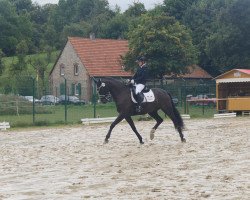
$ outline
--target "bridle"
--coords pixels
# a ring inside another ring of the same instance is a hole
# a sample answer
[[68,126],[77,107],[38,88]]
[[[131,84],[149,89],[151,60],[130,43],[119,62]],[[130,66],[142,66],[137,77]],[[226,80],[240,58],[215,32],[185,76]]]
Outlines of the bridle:
[[101,93],[100,95],[100,91],[102,87],[103,89],[106,85],[103,81],[101,84],[97,89],[97,90],[99,94],[100,99],[104,99],[108,101],[112,100],[111,99],[111,95],[109,91],[108,93],[102,95]]

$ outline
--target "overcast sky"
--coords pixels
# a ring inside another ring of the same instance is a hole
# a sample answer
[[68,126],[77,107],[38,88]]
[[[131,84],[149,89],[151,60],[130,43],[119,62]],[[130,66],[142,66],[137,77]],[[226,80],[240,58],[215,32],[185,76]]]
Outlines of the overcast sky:
[[[140,2],[144,4],[146,9],[150,9],[154,7],[158,4],[162,4],[163,2],[163,0],[108,0],[109,4],[111,8],[111,9],[115,8],[116,3],[119,6],[123,12],[125,10],[130,6],[128,5],[133,5],[133,2]],[[38,4],[43,5],[47,3],[54,3],[54,4],[58,3],[58,0],[32,0],[33,2],[37,2]]]

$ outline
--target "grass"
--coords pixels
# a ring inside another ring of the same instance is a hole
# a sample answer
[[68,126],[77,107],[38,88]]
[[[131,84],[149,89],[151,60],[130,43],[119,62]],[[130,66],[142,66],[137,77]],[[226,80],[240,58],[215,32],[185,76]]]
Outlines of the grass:
[[[40,107],[46,107],[46,110],[48,110],[51,112],[48,114],[35,114],[35,123],[33,124],[33,114],[22,114],[18,116],[16,115],[0,115],[0,122],[5,121],[10,122],[12,128],[13,127],[48,126],[58,125],[63,124],[80,124],[82,118],[94,118],[94,105],[67,105],[67,123],[65,123],[65,109],[64,105],[48,106],[43,106],[39,105],[41,106],[36,106],[36,110]],[[109,103],[107,104],[96,104],[96,117],[113,117],[118,115],[116,110],[115,103]],[[196,106],[189,107],[189,113],[192,118],[212,118],[214,113],[216,113],[215,108],[208,107],[204,107],[204,115],[203,112],[203,108],[201,105],[200,107]],[[184,113],[184,107],[177,107],[180,113]],[[137,120],[143,120],[143,117],[139,116],[135,116],[134,119]],[[158,113],[165,119],[165,114],[161,111]]]

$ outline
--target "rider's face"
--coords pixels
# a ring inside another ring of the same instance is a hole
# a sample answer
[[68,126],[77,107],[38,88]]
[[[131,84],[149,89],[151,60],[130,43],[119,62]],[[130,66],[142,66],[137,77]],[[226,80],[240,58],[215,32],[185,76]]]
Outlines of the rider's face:
[[139,66],[142,66],[143,64],[142,60],[141,62],[140,60],[138,63]]

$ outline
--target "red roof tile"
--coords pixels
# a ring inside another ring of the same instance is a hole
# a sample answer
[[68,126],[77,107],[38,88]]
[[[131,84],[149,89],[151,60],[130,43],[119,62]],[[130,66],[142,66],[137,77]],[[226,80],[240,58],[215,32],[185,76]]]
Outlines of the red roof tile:
[[212,78],[212,76],[200,67],[196,65],[192,66],[189,66],[188,69],[189,73],[184,74],[183,77],[186,78]]
[[[188,73],[180,75],[176,76],[178,77],[185,78],[199,78],[212,79],[212,76],[209,74],[204,70],[200,67],[196,65],[192,65],[194,66],[189,66],[188,69]],[[170,78],[173,76],[169,75],[171,76],[165,76],[166,78]]]
[[250,69],[235,69],[246,74],[250,74]]
[[121,59],[121,55],[124,55],[128,50],[128,41],[126,40],[99,39],[91,39],[76,37],[69,37],[68,40],[72,45],[80,59],[91,77],[96,76],[132,76],[131,72],[127,72],[123,70],[120,63]]

